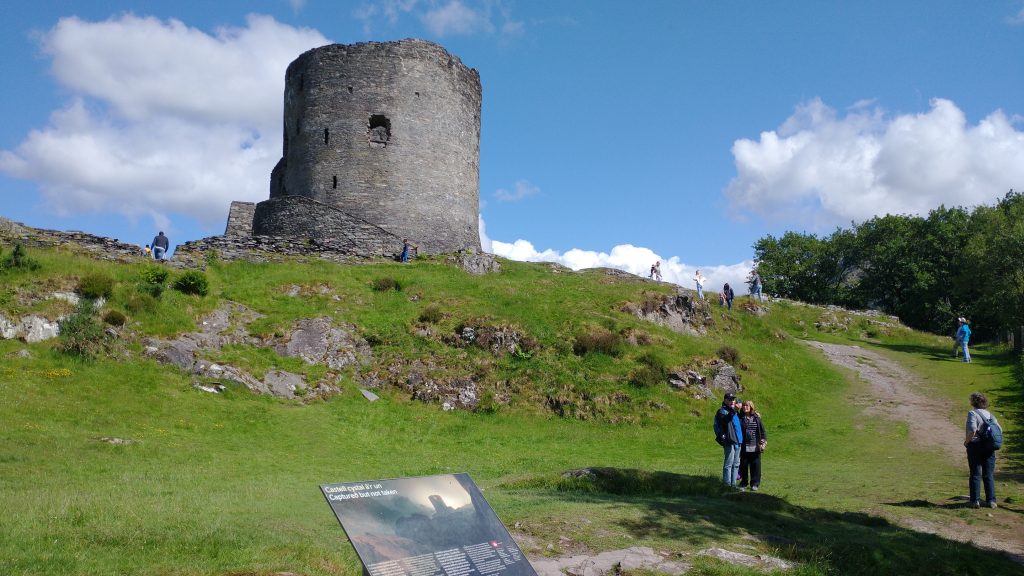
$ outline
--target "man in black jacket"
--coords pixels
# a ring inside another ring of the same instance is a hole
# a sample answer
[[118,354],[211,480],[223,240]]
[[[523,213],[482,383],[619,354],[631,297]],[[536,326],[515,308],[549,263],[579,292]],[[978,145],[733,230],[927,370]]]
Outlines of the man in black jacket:
[[724,453],[723,472],[723,483],[728,486],[736,486],[737,479],[740,463],[740,449],[743,443],[743,435],[739,420],[734,408],[736,402],[735,395],[731,392],[725,394],[721,408],[715,413],[714,428],[717,442],[723,446]]
[[159,260],[163,260],[163,256],[169,250],[169,240],[167,236],[165,236],[163,231],[160,232],[153,240],[151,244],[154,259]]

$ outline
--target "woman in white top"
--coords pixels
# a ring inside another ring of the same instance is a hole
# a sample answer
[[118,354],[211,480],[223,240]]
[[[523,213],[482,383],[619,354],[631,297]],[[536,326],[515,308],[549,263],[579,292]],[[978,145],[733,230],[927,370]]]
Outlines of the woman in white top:
[[995,451],[990,446],[986,446],[979,434],[985,421],[989,419],[996,420],[988,410],[987,398],[981,393],[972,393],[969,400],[973,410],[968,412],[966,424],[966,434],[964,444],[966,448],[970,474],[969,478],[970,506],[974,508],[980,508],[980,485],[983,480],[986,499],[986,505],[990,508],[997,508],[994,479],[995,459]]
[[701,274],[700,270],[697,270],[694,279],[696,283],[697,290],[699,298],[702,300],[704,299],[703,288],[706,278]]

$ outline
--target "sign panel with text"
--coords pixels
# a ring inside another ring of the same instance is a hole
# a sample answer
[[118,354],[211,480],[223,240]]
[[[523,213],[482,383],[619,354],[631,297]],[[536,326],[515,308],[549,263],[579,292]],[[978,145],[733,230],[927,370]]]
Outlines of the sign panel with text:
[[538,576],[467,473],[435,476],[320,485],[321,489],[370,576]]

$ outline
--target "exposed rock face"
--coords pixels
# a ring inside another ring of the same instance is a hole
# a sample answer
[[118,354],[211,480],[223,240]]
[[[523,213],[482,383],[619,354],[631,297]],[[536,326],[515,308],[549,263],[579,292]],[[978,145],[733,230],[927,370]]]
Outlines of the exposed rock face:
[[713,393],[706,383],[708,378],[691,369],[676,369],[669,372],[668,377],[668,384],[674,389],[688,392],[689,395],[697,399],[705,399],[711,397]]
[[236,382],[255,392],[286,398],[321,396],[339,392],[338,388],[328,383],[308,384],[301,375],[279,370],[269,370],[262,380],[241,369],[207,360],[206,356],[216,356],[222,346],[234,344],[272,348],[283,356],[298,357],[311,364],[321,364],[336,369],[367,360],[370,354],[369,346],[348,327],[336,327],[326,318],[308,319],[297,322],[293,331],[281,337],[261,340],[248,334],[244,326],[262,316],[240,304],[230,303],[207,316],[200,324],[199,332],[184,334],[170,340],[150,339],[144,353],[162,363],[173,365],[197,377]]
[[710,385],[712,389],[728,392],[737,393],[743,390],[740,381],[740,377],[736,372],[735,368],[723,360],[718,359],[712,365],[714,376]]
[[335,370],[361,362],[369,357],[370,349],[364,340],[355,335],[355,328],[350,326],[342,328],[334,326],[329,318],[300,319],[289,337],[279,339],[273,346],[279,355],[290,357],[299,357],[309,364],[323,364]]
[[460,267],[467,272],[473,275],[484,275],[490,273],[496,273],[500,271],[500,264],[493,254],[470,252],[459,252],[448,257],[447,261]]
[[704,301],[696,299],[687,291],[680,291],[671,296],[656,295],[639,305],[632,303],[628,303],[623,306],[623,311],[633,314],[641,319],[666,326],[676,332],[693,335],[706,335],[706,325],[712,323],[712,317],[708,304]]
[[59,326],[58,321],[52,321],[40,316],[34,315],[25,316],[15,323],[0,314],[0,338],[7,339],[19,339],[29,343],[35,343],[54,338],[59,334]]

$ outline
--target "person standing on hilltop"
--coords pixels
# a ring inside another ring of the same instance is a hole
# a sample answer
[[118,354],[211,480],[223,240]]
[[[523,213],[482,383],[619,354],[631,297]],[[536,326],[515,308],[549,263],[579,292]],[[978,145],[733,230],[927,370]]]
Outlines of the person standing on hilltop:
[[735,411],[736,398],[734,394],[730,392],[725,394],[724,399],[720,408],[715,415],[713,427],[716,435],[716,440],[723,448],[724,453],[723,470],[723,483],[727,486],[735,487],[740,467],[740,450],[743,443],[743,433],[739,417]]
[[960,317],[958,321],[960,325],[956,335],[956,340],[961,344],[963,353],[963,362],[970,363],[971,361],[968,345],[971,333],[971,330],[968,322],[966,318]]
[[758,300],[763,302],[762,287],[762,280],[756,268],[751,271],[751,298],[756,297]]
[[704,296],[703,289],[706,279],[698,268],[693,279],[695,282],[698,295],[701,300],[704,300]]
[[162,261],[166,252],[169,250],[169,239],[161,230],[151,243],[153,256],[155,260]]
[[734,301],[734,292],[730,285],[727,282],[724,286],[722,294],[726,304],[727,304],[729,310],[731,310],[733,299]]

